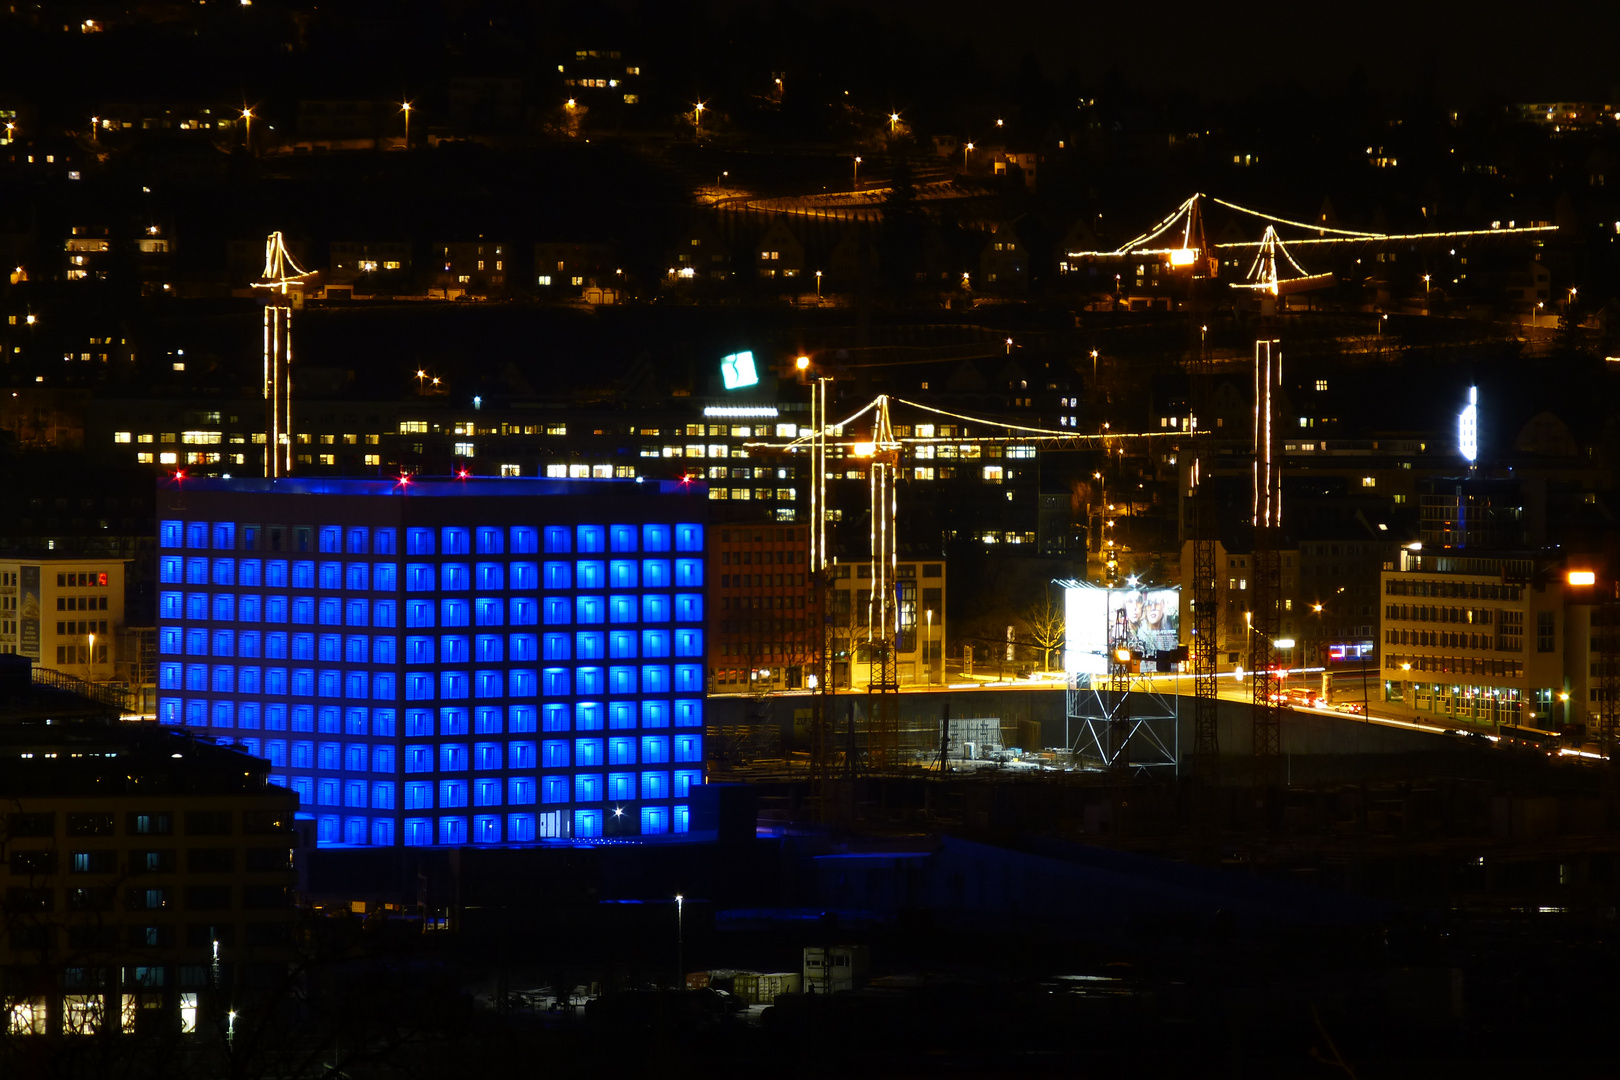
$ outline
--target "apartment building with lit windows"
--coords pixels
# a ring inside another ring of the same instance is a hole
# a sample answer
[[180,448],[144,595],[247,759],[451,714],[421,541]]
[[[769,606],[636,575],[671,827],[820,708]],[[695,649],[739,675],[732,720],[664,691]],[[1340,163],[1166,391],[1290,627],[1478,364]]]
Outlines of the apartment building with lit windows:
[[118,558],[0,558],[0,653],[21,655],[42,666],[94,682],[112,678],[120,658],[116,650],[123,633],[126,562]]
[[[897,620],[895,667],[898,682],[903,686],[936,684],[944,681],[944,653],[946,637],[945,560],[904,555],[895,565]],[[836,687],[864,688],[877,677],[868,641],[873,618],[872,567],[869,560],[835,563],[826,600],[826,620],[831,640],[831,669]]]
[[169,482],[159,492],[159,722],[237,745],[270,762],[270,781],[293,790],[320,846],[444,846],[677,835],[689,831],[691,789],[703,782],[706,506],[702,485],[629,481],[572,482],[537,479],[406,480],[210,480]]

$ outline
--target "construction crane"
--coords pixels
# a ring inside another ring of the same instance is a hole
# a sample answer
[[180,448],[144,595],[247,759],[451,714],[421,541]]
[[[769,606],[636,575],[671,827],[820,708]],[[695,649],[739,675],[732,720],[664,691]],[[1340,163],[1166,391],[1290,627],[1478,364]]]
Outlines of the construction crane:
[[[898,483],[908,448],[946,444],[989,446],[1011,443],[1032,444],[1045,449],[1115,448],[1117,444],[1157,438],[1177,441],[1201,433],[1197,430],[1083,433],[1070,429],[1054,429],[955,412],[884,394],[837,421],[828,416],[828,378],[818,378],[811,386],[810,422],[791,441],[756,441],[745,444],[749,451],[809,455],[811,467],[809,572],[819,584],[818,595],[826,597],[832,564],[827,538],[829,460],[854,458],[865,463],[869,498],[869,570],[872,586],[862,642],[868,665],[867,691],[872,697],[867,734],[867,771],[881,773],[900,768],[897,637],[906,628],[898,593],[897,568]],[[824,811],[828,803],[825,786],[839,778],[832,656],[835,651],[831,627],[823,620],[811,729],[811,772],[821,791]],[[898,434],[892,415],[897,406],[964,425],[961,435]],[[856,754],[852,726],[841,772],[846,778],[854,775]],[[866,427],[865,435],[854,434],[857,424]]]
[[263,390],[266,404],[264,474],[267,479],[290,475],[292,470],[291,403],[291,366],[293,357],[291,332],[292,316],[298,294],[293,292],[316,273],[302,268],[287,249],[281,231],[267,236],[265,262],[260,280],[253,282],[252,287],[265,290]]

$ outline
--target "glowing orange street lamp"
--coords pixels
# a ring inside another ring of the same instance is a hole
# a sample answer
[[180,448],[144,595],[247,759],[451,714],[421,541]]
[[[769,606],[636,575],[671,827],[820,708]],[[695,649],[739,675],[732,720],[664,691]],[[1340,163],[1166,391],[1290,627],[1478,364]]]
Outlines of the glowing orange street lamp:
[[411,102],[406,101],[401,104],[401,110],[404,116],[405,146],[409,148],[409,129],[410,115],[412,108]]
[[857,189],[859,185],[858,176],[858,168],[863,159],[859,156],[855,156],[853,160],[853,183]]
[[251,144],[251,122],[254,117],[252,109],[248,107],[244,107],[241,111],[241,117],[244,121],[245,126],[244,145],[249,148]]

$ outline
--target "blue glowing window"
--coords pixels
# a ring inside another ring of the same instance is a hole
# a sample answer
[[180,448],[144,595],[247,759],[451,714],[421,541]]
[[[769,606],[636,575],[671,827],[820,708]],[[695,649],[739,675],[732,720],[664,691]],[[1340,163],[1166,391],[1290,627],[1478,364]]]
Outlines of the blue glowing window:
[[394,664],[396,660],[396,645],[397,639],[391,636],[377,636],[372,639],[372,657],[371,662],[375,664]]
[[344,698],[356,700],[364,700],[370,697],[369,681],[366,672],[349,672],[344,675]]
[[[635,751],[635,739],[627,737],[616,737],[608,739],[608,764],[613,765],[620,765],[635,764],[636,760]],[[623,796],[627,798],[632,796]]]
[[669,727],[670,720],[669,713],[669,703],[662,701],[647,700],[641,703],[641,727],[651,729],[660,729]]
[[321,625],[332,626],[338,626],[343,625],[341,599],[334,597],[322,597],[319,602],[319,621]]
[[394,591],[397,586],[397,565],[392,563],[379,563],[373,565],[373,581],[372,586],[375,591]]
[[443,736],[464,735],[468,733],[468,710],[462,707],[441,707],[439,721],[439,734]]
[[322,561],[319,567],[319,587],[324,590],[337,590],[343,588],[343,564],[336,561]]
[[609,668],[608,693],[615,695],[633,694],[637,692],[637,681],[635,668],[627,666],[614,666]]
[[703,526],[699,524],[676,524],[675,529],[675,549],[679,552],[702,552],[704,543]]
[[212,576],[214,584],[230,586],[235,584],[235,560],[228,558],[215,558],[212,562]]
[[609,580],[612,588],[635,588],[638,584],[638,565],[635,560],[611,560],[609,567]]
[[642,670],[642,692],[651,694],[655,693],[660,694],[668,693],[670,689],[669,684],[670,669],[663,665],[643,665]]
[[428,564],[408,563],[406,567],[406,591],[433,591],[436,584],[433,565]]
[[570,766],[570,746],[567,740],[553,740],[549,739],[543,741],[541,745],[542,759],[542,768],[566,768]]
[[538,688],[538,680],[536,671],[528,669],[515,669],[510,672],[508,690],[509,696],[516,698],[528,698],[536,695]]
[[[373,846],[390,847],[394,846],[394,822],[386,818],[374,818],[371,823],[371,842]],[[392,809],[391,804],[387,809]]]
[[321,743],[318,748],[317,755],[318,767],[323,770],[335,771],[340,768],[342,749],[338,743]]
[[292,654],[294,659],[307,660],[314,658],[314,635],[307,633],[292,634]]
[[541,778],[540,782],[542,802],[547,804],[564,803],[568,801],[568,789],[567,778],[562,776],[547,776]]
[[239,574],[239,581],[242,586],[249,587],[259,587],[262,583],[262,565],[259,559],[244,559],[240,561]]
[[287,764],[287,744],[285,740],[272,739],[265,742],[265,756],[274,768],[285,768]]
[[287,717],[288,713],[286,704],[272,703],[265,706],[265,729],[270,730],[287,730],[288,726]]
[[460,744],[440,744],[440,772],[455,772],[466,771],[468,767],[468,757],[467,746]]
[[616,801],[627,800],[635,798],[635,787],[633,773],[607,773],[607,785],[608,799]]
[[[323,662],[338,662],[342,657],[342,636],[337,634],[320,634],[319,639],[319,659]],[[307,639],[310,635],[297,635]]]
[[[543,636],[544,650],[544,660],[571,660],[571,652],[569,635],[562,633],[547,633]],[[514,653],[515,649],[516,634],[514,635]]]
[[322,526],[319,531],[319,550],[324,553],[341,552],[341,528],[336,526]]
[[396,554],[396,530],[392,528],[378,528],[374,534],[374,554],[391,555]]
[[186,559],[186,579],[188,584],[209,584],[209,564],[206,558],[193,557]]
[[539,586],[538,566],[534,563],[518,562],[510,565],[511,588],[515,590],[536,590]]
[[445,563],[440,566],[440,575],[441,589],[445,591],[467,591],[470,587],[470,570],[466,564],[456,563]]
[[186,547],[197,549],[206,549],[208,545],[208,523],[191,522],[186,524]]
[[[318,804],[324,806],[334,806],[341,805],[340,798],[340,782],[334,778],[323,778],[318,781]],[[327,835],[323,829],[322,840],[330,842],[335,836]],[[323,819],[323,826],[325,821],[334,819]]]
[[234,678],[235,670],[232,665],[224,664],[219,664],[213,666],[212,675],[212,691],[216,693],[231,693],[235,691]]
[[233,550],[236,546],[236,527],[235,523],[221,522],[213,524],[213,548],[217,550]]
[[242,631],[238,636],[238,656],[256,658],[260,656],[260,634],[256,631]]
[[548,732],[564,732],[570,730],[570,711],[568,706],[560,704],[547,704],[542,707],[543,729]]
[[368,550],[368,530],[364,527],[350,527],[347,531],[347,552],[351,554],[366,554]]
[[605,546],[605,531],[601,525],[580,525],[576,527],[577,547],[577,552],[582,554],[587,553],[599,553],[603,551]]
[[203,691],[208,690],[208,664],[186,664],[185,669],[186,674],[185,685],[186,690]]
[[637,703],[625,701],[616,701],[607,703],[608,721],[608,729],[630,729],[636,727]]
[[698,559],[676,559],[675,564],[675,585],[684,588],[695,588],[703,586],[703,561]]
[[480,807],[498,806],[502,805],[502,782],[497,779],[480,779],[473,782],[473,805]]
[[500,734],[502,730],[502,716],[500,708],[491,706],[479,706],[474,711],[474,733],[479,734]]
[[498,663],[504,660],[504,640],[500,635],[479,634],[475,640],[475,656],[477,661],[481,663]]
[[641,772],[640,781],[641,788],[640,795],[641,799],[664,799],[670,797],[669,773],[660,771]]
[[693,629],[691,630],[678,630],[675,634],[675,656],[680,657],[701,657],[703,650],[703,631]]
[[502,767],[502,759],[501,746],[496,743],[477,743],[474,747],[474,769],[478,771],[499,771]]
[[[396,733],[396,711],[391,708],[378,708],[373,710],[372,719],[372,732],[373,736],[393,738]],[[391,763],[387,771],[392,771]],[[388,751],[392,756],[392,749]]]
[[636,635],[634,631],[617,630],[609,632],[609,658],[618,659],[635,658],[637,654],[636,641]]
[[658,658],[670,656],[670,632],[666,630],[643,630],[642,635],[642,656],[649,658]]
[[690,593],[680,593],[675,595],[675,622],[701,622],[703,618],[703,607],[701,595]]
[[[256,730],[260,727],[260,704],[256,702],[245,702],[240,704],[238,716],[238,727],[243,729]],[[257,740],[244,740],[244,744],[252,741],[255,745],[248,751],[257,757]]]
[[406,709],[406,737],[431,736],[434,730],[433,715],[430,709]]
[[405,697],[406,701],[419,700],[431,700],[434,695],[433,678],[431,673],[423,672],[407,672],[405,678]]
[[421,781],[413,781],[405,783],[405,809],[433,809],[433,786],[431,782]]
[[676,736],[674,741],[675,761],[681,763],[693,763],[702,761],[701,748],[701,736],[694,734]]
[[238,620],[244,622],[260,622],[262,598],[253,594],[244,594],[239,599]]
[[338,734],[342,732],[341,710],[335,706],[322,706],[317,710],[319,732],[333,734]]
[[511,742],[507,747],[510,768],[531,770],[537,768],[537,748],[535,743],[529,742]]
[[517,662],[532,662],[539,659],[539,639],[533,634],[520,633],[510,635],[508,642],[512,661]]
[[702,727],[702,708],[701,699],[676,699],[675,704],[675,724],[676,728],[687,727]]
[[574,834],[576,838],[588,839],[601,837],[603,826],[603,812],[598,810],[575,810],[574,815]]
[[411,528],[407,530],[406,549],[406,555],[434,555],[435,549],[433,530],[425,528]]
[[213,631],[211,654],[217,657],[234,655],[234,631],[222,630]]
[[[352,845],[364,845],[366,841],[366,827],[367,823],[365,817],[348,817],[344,819],[343,828],[344,843]],[[364,802],[363,785],[362,784],[359,806],[364,807]]]
[[439,822],[439,843],[443,845],[465,845],[468,841],[467,819],[460,817],[440,817]]
[[[396,623],[396,602],[392,600],[378,600],[373,603],[373,616],[372,625],[376,627],[394,627]],[[431,619],[431,607],[428,615]]]
[[373,809],[390,810],[394,809],[395,785],[391,782],[373,782],[371,789],[371,804]]
[[637,607],[635,597],[631,596],[615,595],[610,598],[609,605],[612,623],[621,624],[637,622]]
[[349,707],[344,710],[344,730],[346,734],[362,736],[368,734],[368,710],[364,707]]
[[302,732],[314,731],[314,711],[312,707],[307,705],[297,705],[292,708],[292,730]]
[[347,564],[345,568],[345,587],[351,591],[367,591],[370,587],[370,564],[362,562],[353,562]]
[[264,610],[264,622],[275,624],[286,624],[288,620],[288,598],[284,596],[272,596],[265,597]]
[[664,552],[670,550],[670,541],[671,531],[669,525],[659,524],[647,524],[642,527],[643,550],[647,552]]
[[668,833],[670,828],[669,813],[669,808],[658,806],[647,806],[641,808],[640,821],[640,830],[642,835],[663,835]]
[[493,527],[478,527],[477,532],[477,553],[482,554],[502,554],[504,537],[501,529]]
[[186,598],[186,618],[193,620],[206,620],[208,616],[208,607],[209,593],[187,593]]
[[406,636],[405,662],[409,664],[434,664],[434,639],[426,636]]
[[397,699],[396,676],[391,672],[382,672],[372,675],[372,700],[393,701]]
[[505,577],[504,568],[501,564],[493,563],[478,563],[475,568],[477,583],[479,590],[494,591],[501,590],[505,587],[504,583]]
[[475,603],[476,625],[481,626],[499,626],[504,625],[505,605],[501,599],[495,598],[478,598]]
[[645,559],[642,564],[643,580],[643,588],[669,588],[671,583],[670,574],[670,561],[666,559]]
[[600,561],[589,560],[577,562],[576,567],[576,575],[577,587],[583,589],[599,589],[605,587],[606,575],[604,563]]
[[510,733],[534,733],[537,729],[538,710],[532,705],[514,705],[509,707],[509,715],[508,720]]
[[604,637],[601,631],[581,631],[576,636],[577,660],[596,660],[603,659]]
[[292,744],[292,752],[291,767],[297,769],[308,769],[313,767],[313,743],[306,741],[297,741]]
[[570,532],[565,526],[546,526],[544,537],[544,549],[546,554],[557,553],[568,553],[572,550]]
[[690,808],[686,805],[678,805],[673,808],[674,827],[673,831],[677,834],[684,834],[690,831]]
[[572,564],[567,562],[549,561],[544,564],[544,571],[545,589],[568,589],[572,587]]
[[571,692],[571,674],[568,668],[547,668],[542,670],[542,681],[543,693],[547,696],[568,696]]
[[160,548],[180,548],[183,544],[183,522],[166,520],[160,523]]
[[464,599],[446,599],[441,601],[441,625],[447,627],[464,627],[470,625],[470,604]]
[[604,687],[603,669],[596,667],[581,667],[576,669],[575,681],[577,693],[581,694],[598,695],[603,693]]
[[288,565],[287,560],[267,560],[265,584],[268,588],[286,588],[288,584]]
[[474,674],[474,696],[478,698],[498,698],[504,696],[503,677],[500,671],[479,671]]
[[665,736],[643,736],[641,742],[642,762],[649,764],[661,764],[669,761],[669,739]]
[[443,635],[440,640],[441,660],[445,663],[467,663],[469,658],[469,641],[466,636],[456,635]]
[[[367,662],[369,651],[369,639],[364,635],[349,635],[343,639],[343,657],[346,663],[363,663]],[[336,638],[337,634],[330,636]],[[323,654],[323,659],[327,658]]]
[[292,587],[298,589],[313,589],[315,585],[315,573],[313,561],[305,560],[292,562]]
[[595,702],[583,702],[576,704],[574,722],[576,730],[601,730],[603,726],[603,707],[601,703]]
[[345,610],[345,625],[356,627],[367,625],[367,618],[368,606],[367,601],[360,599],[346,601]]
[[160,689],[182,689],[182,664],[175,662],[164,662],[159,664],[159,677],[158,684]]
[[233,704],[227,701],[215,701],[212,707],[212,726],[216,728],[233,728],[233,715],[234,711]]
[[288,786],[298,795],[300,804],[304,806],[313,805],[313,793],[314,789],[313,780],[307,777],[294,777],[289,779]]
[[404,824],[404,842],[406,846],[430,846],[433,841],[432,820],[424,818],[407,818]]
[[535,804],[537,795],[537,785],[535,779],[531,777],[514,777],[509,779],[507,787],[507,801],[509,805],[519,806]]
[[392,774],[395,769],[395,748],[388,746],[372,746],[372,762],[371,771],[382,774]]
[[468,805],[468,783],[464,780],[452,780],[440,781],[440,807],[445,808],[460,808]]
[[458,527],[443,527],[442,532],[443,554],[450,555],[464,555],[469,553],[469,533],[466,528]]
[[350,772],[361,772],[366,771],[368,755],[368,748],[363,744],[348,744],[343,748],[344,760],[344,770]]
[[510,532],[511,544],[511,553],[516,554],[533,554],[537,552],[538,538],[537,530],[531,527],[521,526],[512,527]]
[[334,698],[342,696],[342,673],[336,670],[323,670],[319,673],[318,686],[318,696],[325,698]]
[[186,653],[189,655],[204,656],[208,655],[208,638],[207,631],[199,629],[186,630],[185,636],[186,642]]
[[314,624],[315,603],[313,597],[294,597],[291,602],[291,622],[296,625],[310,625]]
[[434,627],[434,605],[432,601],[424,600],[411,600],[406,602],[406,627]]
[[[571,605],[565,597],[547,597],[544,601],[544,621],[546,625],[567,625],[571,623]],[[512,604],[513,614],[512,621],[514,625],[533,625],[532,613],[527,620],[521,617],[521,613],[534,611],[533,601],[525,599],[514,599]]]
[[165,556],[160,559],[160,582],[167,584],[177,584],[183,581],[182,559],[177,556]]
[[603,778],[601,774],[576,773],[574,777],[574,793],[576,802],[597,802],[603,799]]
[[[522,813],[507,814],[507,837],[510,842],[529,842],[535,840],[536,834],[535,815]],[[528,801],[533,802],[532,798]]]
[[670,596],[663,594],[645,594],[641,597],[642,617],[641,621],[651,623],[660,623],[670,621]]

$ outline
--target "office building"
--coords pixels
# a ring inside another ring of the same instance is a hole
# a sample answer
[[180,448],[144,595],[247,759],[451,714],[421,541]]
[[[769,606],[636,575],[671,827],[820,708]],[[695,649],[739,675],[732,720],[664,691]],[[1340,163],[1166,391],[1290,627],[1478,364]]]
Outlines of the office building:
[[21,655],[50,668],[94,682],[112,678],[119,658],[115,647],[124,629],[125,563],[122,558],[33,558],[0,560],[0,653]]
[[159,491],[159,720],[241,746],[271,763],[270,781],[294,790],[320,845],[447,846],[682,834],[690,829],[690,790],[703,781],[705,491],[701,484],[526,479],[406,480],[173,481]]

